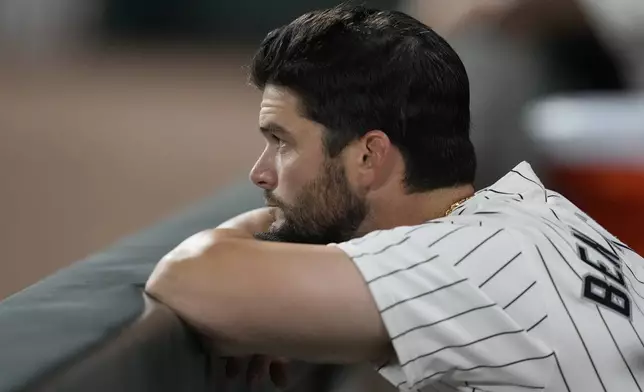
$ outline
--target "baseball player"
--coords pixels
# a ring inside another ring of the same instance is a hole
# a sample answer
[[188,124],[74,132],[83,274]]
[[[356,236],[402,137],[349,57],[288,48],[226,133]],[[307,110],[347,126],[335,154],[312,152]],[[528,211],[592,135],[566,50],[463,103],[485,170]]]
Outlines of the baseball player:
[[261,355],[330,363],[371,362],[386,379],[402,391],[640,391],[644,381],[644,275],[642,258],[558,193],[546,189],[527,163],[521,163],[493,185],[474,192],[475,155],[469,137],[469,87],[464,67],[450,46],[430,29],[403,13],[344,6],[308,13],[267,35],[254,58],[251,70],[252,81],[263,93],[258,126],[267,143],[251,173],[251,180],[265,191],[267,207],[240,215],[218,227],[190,237],[160,261],[148,282],[146,291],[175,310],[180,316],[210,337],[223,356]]

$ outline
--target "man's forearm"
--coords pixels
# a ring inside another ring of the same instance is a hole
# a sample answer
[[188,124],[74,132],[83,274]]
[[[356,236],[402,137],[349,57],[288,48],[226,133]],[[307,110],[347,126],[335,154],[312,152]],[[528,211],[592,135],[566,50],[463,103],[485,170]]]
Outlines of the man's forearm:
[[285,357],[315,362],[351,363],[367,360],[378,360],[388,354],[390,345],[387,334],[371,295],[358,271],[345,253],[336,247],[274,243],[238,237],[238,229],[214,229],[192,237],[161,261],[150,278],[146,290],[153,296],[173,309],[178,315],[210,337],[224,355],[262,354]]
[[267,231],[275,219],[274,213],[276,208],[268,207],[264,207],[243,213],[224,222],[217,227],[219,229],[235,229],[243,231],[250,237],[255,233]]
[[[225,318],[224,309],[213,311],[216,303],[210,303],[209,309],[198,309],[201,303],[200,298],[205,294],[199,292],[195,281],[201,274],[210,273],[216,274],[217,253],[224,243],[231,239],[253,240],[253,235],[258,232],[266,231],[274,220],[273,208],[259,208],[238,215],[220,224],[217,228],[199,233],[186,240],[165,256],[156,266],[146,285],[146,292],[158,300],[166,304],[187,322],[205,335],[211,338],[222,355],[238,355],[235,345],[220,334],[214,333],[217,325],[222,325],[223,321],[213,318]],[[200,270],[196,275],[192,273],[195,269]]]

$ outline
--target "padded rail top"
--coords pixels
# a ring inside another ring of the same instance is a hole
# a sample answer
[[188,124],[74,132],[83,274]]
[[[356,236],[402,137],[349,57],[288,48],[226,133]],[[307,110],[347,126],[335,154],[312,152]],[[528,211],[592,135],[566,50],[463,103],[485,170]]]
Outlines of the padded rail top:
[[32,390],[97,391],[152,391],[206,390],[210,365],[208,357],[195,337],[170,310],[149,300],[143,293],[144,284],[157,261],[181,241],[196,232],[214,226],[232,216],[262,204],[261,194],[248,183],[235,187],[143,232],[125,239],[108,249],[79,262],[0,302],[0,392]]

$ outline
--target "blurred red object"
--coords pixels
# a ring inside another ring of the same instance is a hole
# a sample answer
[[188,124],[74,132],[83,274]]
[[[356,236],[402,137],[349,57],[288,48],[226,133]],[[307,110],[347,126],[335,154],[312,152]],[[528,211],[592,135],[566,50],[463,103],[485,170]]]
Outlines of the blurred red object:
[[562,194],[639,254],[644,254],[644,93],[616,93],[551,97],[532,104],[526,109],[525,126],[545,160],[542,165],[546,168],[548,186]]
[[549,186],[558,191],[584,211],[610,232],[641,255],[644,255],[644,167],[640,169],[628,166],[586,165],[552,165],[549,170]]

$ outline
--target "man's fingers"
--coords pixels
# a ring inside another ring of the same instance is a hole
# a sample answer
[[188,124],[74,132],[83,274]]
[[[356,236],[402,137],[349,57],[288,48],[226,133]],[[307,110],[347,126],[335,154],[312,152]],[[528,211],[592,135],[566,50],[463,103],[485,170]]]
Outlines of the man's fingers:
[[243,358],[237,358],[231,357],[226,359],[225,374],[227,378],[234,378],[238,376],[241,372],[243,366],[244,360]]
[[288,386],[288,365],[289,361],[285,358],[270,358],[263,355],[255,355],[249,358],[230,357],[224,358],[226,362],[225,369],[225,374],[227,378],[235,378],[242,372],[247,361],[246,374],[246,382],[250,385],[255,384],[262,380],[264,376],[269,375],[272,382],[277,388],[284,388]]
[[268,373],[268,369],[270,364],[270,360],[266,356],[262,355],[253,355],[249,361],[247,371],[247,382],[249,385],[257,382],[261,380],[264,375]]
[[288,386],[288,372],[287,370],[288,362],[286,359],[278,358],[271,362],[269,368],[269,372],[271,380],[276,387],[280,388],[284,388]]

